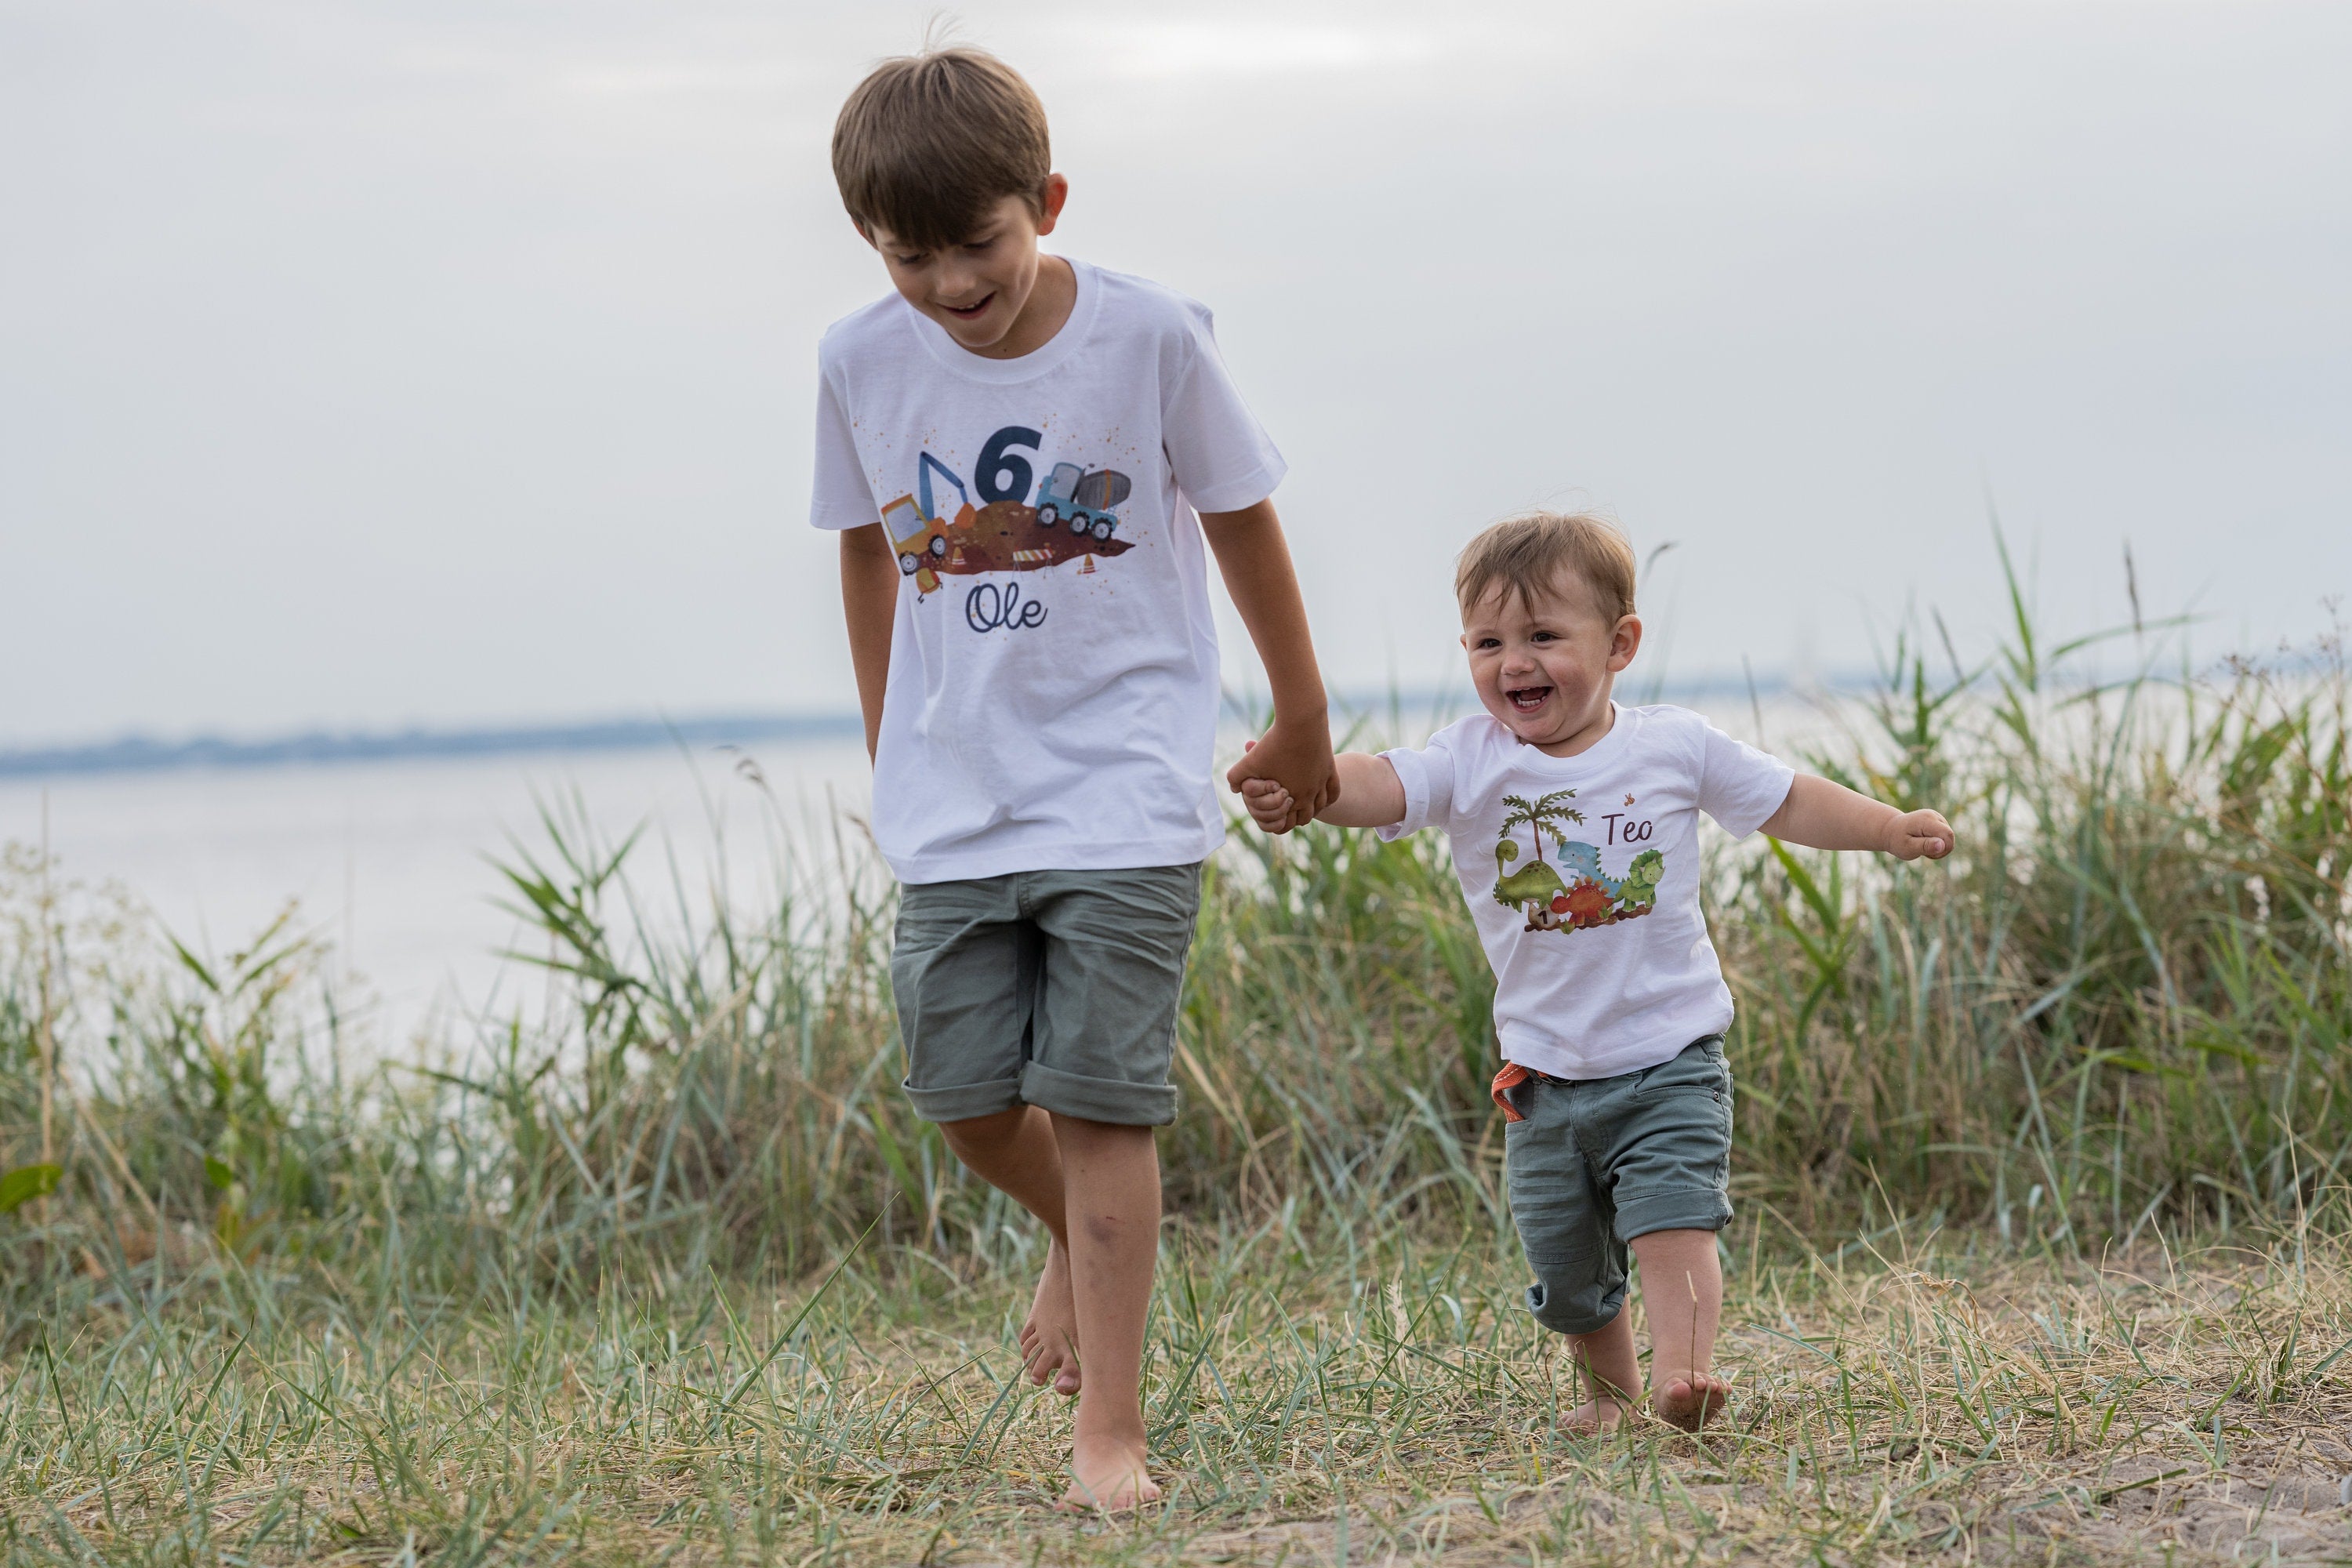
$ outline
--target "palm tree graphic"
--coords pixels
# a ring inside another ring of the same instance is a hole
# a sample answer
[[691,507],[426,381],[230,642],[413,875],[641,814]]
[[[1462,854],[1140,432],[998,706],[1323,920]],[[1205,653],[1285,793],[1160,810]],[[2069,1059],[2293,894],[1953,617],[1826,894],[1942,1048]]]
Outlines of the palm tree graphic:
[[1542,862],[1542,836],[1548,832],[1560,847],[1565,848],[1568,842],[1559,822],[1581,825],[1586,820],[1580,810],[1568,804],[1577,795],[1575,788],[1552,791],[1534,800],[1515,794],[1502,797],[1508,809],[1501,824],[1500,834],[1506,838],[1520,826],[1529,826],[1537,862]]

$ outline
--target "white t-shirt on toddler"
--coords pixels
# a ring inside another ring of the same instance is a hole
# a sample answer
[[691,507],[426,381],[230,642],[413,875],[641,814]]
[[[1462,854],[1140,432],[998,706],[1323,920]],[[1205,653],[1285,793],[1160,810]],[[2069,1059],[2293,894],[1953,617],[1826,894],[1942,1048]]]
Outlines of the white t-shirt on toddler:
[[1697,816],[1703,811],[1737,837],[1752,833],[1787,800],[1795,772],[1679,707],[1618,708],[1603,739],[1575,757],[1553,758],[1483,712],[1440,731],[1423,749],[1386,752],[1403,785],[1408,805],[1401,822],[1380,830],[1385,839],[1433,826],[1447,832],[1458,877],[1496,978],[1495,1023],[1506,1059],[1561,1079],[1592,1079],[1626,1074],[1669,1060],[1696,1039],[1727,1028],[1734,1010],[1700,911]]
[[1226,374],[1204,307],[1142,279],[1073,262],[1077,291],[1070,318],[1045,346],[1015,359],[976,356],[894,293],[835,323],[822,343],[812,523],[832,531],[884,523],[902,570],[876,762],[873,827],[877,843],[900,881],[918,884],[1041,869],[1104,869],[1186,863],[1205,858],[1223,841],[1223,819],[1211,774],[1220,666],[1198,510],[1237,511],[1271,495],[1286,466]]

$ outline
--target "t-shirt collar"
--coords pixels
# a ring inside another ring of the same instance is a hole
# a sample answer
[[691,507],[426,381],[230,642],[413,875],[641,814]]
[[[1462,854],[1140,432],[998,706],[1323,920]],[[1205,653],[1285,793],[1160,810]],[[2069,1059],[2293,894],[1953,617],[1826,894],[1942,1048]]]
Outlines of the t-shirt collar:
[[1505,735],[1512,765],[1525,765],[1543,773],[1567,777],[1580,775],[1610,764],[1623,749],[1633,721],[1626,708],[1612,700],[1612,723],[1607,733],[1591,746],[1570,757],[1555,757],[1528,743],[1523,742],[1505,726]]
[[1073,270],[1076,293],[1069,317],[1048,342],[1025,355],[1002,360],[974,353],[958,345],[945,329],[900,298],[904,317],[922,345],[943,368],[966,380],[989,384],[1010,384],[1030,381],[1058,368],[1081,345],[1091,330],[1101,291],[1092,266],[1066,257]]

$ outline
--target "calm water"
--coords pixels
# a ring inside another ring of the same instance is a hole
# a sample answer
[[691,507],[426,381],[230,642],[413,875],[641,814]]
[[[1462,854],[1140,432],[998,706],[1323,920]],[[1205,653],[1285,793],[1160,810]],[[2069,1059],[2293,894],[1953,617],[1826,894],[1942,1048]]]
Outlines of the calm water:
[[835,811],[862,814],[867,800],[867,763],[857,742],[793,742],[748,753],[765,787],[731,753],[654,751],[0,780],[0,841],[41,842],[46,795],[48,839],[61,878],[90,886],[119,883],[196,953],[225,954],[246,943],[293,900],[300,926],[331,946],[329,972],[354,980],[378,1044],[399,1044],[457,1010],[530,1005],[543,978],[498,955],[518,941],[518,921],[497,907],[505,884],[487,856],[512,856],[511,839],[545,858],[540,805],[579,810],[607,842],[646,829],[628,864],[651,921],[672,920],[682,892],[698,915],[720,887],[739,906],[773,906],[781,872],[821,881],[832,859]]

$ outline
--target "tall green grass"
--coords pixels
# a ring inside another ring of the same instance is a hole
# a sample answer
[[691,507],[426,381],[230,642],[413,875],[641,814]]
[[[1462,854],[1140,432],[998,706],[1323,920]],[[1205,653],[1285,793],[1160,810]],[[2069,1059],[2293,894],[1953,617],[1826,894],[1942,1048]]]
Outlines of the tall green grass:
[[[640,918],[635,844],[601,842],[579,812],[549,812],[542,838],[509,854],[502,875],[559,984],[546,1020],[498,1023],[428,1054],[357,1071],[317,951],[287,920],[217,961],[143,936],[136,920],[52,882],[53,868],[17,846],[0,873],[0,1170],[20,1172],[0,1226],[0,1339],[21,1335],[64,1303],[219,1254],[257,1279],[296,1274],[404,1303],[469,1293],[589,1298],[616,1277],[658,1289],[718,1273],[804,1276],[858,1239],[917,1282],[1025,1264],[1039,1243],[1025,1217],[962,1171],[904,1104],[886,973],[891,901],[856,848],[841,847],[821,908],[710,909],[679,928]],[[1895,644],[1883,682],[1801,760],[1895,803],[1946,809],[1962,836],[1952,861],[1911,867],[1717,839],[1709,876],[1712,926],[1735,991],[1741,1226],[1811,1236],[1937,1215],[2022,1246],[2080,1253],[2165,1228],[2337,1217],[2352,1138],[2352,904],[2345,668],[2334,644],[2283,673],[2234,665],[2208,679],[2160,676],[2135,635],[2046,647],[2020,600],[2005,646],[1977,668],[1915,637]],[[1275,842],[1244,831],[1209,871],[1177,1058],[1188,1109],[1162,1142],[1171,1203],[1197,1226],[1338,1245],[1404,1228],[1502,1236],[1498,1125],[1489,1105],[1491,980],[1440,844],[1316,828]],[[2093,659],[2145,660],[2103,682]]]

